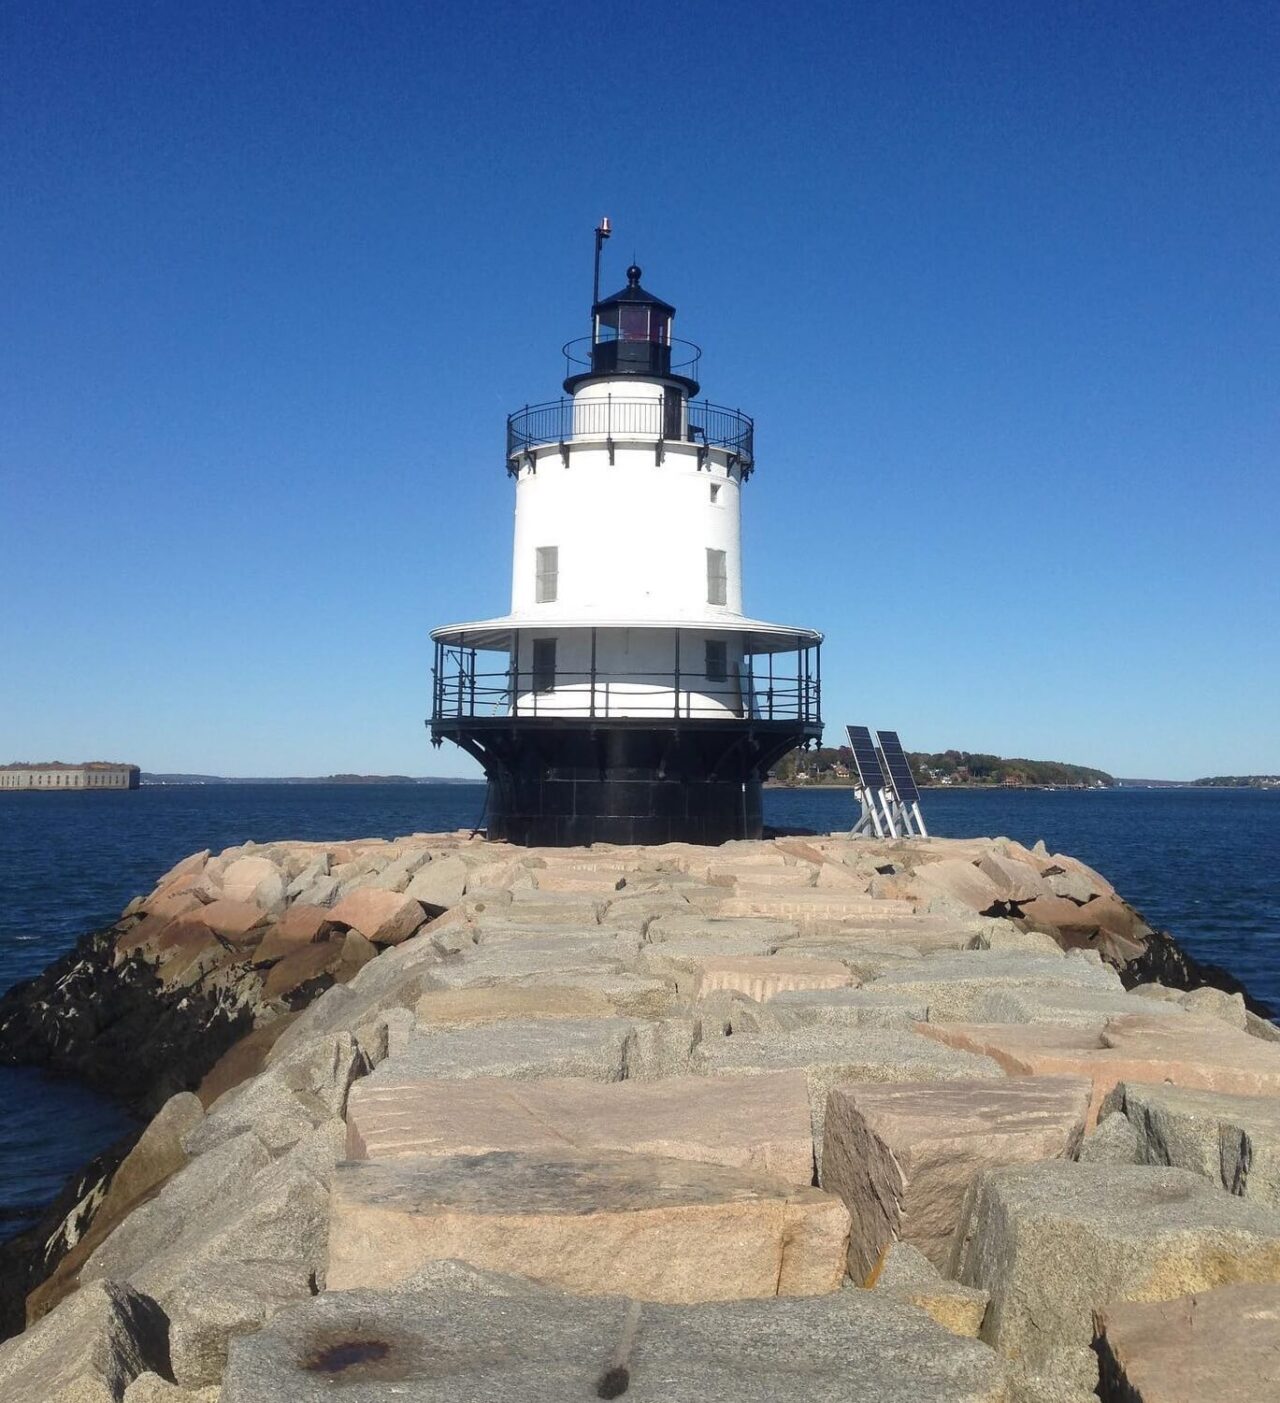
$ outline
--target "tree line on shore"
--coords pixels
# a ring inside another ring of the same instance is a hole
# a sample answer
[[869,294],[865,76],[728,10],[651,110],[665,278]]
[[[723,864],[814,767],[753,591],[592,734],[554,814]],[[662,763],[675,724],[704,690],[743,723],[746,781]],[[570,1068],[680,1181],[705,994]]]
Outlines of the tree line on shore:
[[[950,750],[937,753],[908,752],[908,759],[918,785],[933,785],[1105,787],[1117,783],[1112,775],[1099,769],[1062,762],[1000,757],[988,754]],[[819,748],[815,751],[792,751],[774,768],[773,777],[783,783],[843,784],[855,775],[852,752],[848,746]]]

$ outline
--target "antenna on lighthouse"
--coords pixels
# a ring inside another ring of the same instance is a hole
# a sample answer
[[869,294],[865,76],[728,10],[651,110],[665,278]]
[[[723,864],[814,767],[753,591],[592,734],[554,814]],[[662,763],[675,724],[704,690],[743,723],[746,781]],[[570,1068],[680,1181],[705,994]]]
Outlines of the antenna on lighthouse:
[[[599,284],[601,255],[603,244],[611,235],[611,224],[608,217],[604,215],[594,232],[595,240],[594,274],[592,308],[599,302]],[[594,316],[592,325],[594,334]]]

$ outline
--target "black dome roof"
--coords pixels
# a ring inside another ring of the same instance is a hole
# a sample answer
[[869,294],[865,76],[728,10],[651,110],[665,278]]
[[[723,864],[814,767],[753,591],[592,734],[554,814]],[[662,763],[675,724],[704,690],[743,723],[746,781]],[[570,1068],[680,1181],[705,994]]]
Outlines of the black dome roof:
[[674,316],[676,308],[644,289],[640,284],[642,269],[633,263],[627,270],[628,284],[624,289],[597,302],[592,309],[593,314],[603,309],[615,306],[641,304],[656,307]]

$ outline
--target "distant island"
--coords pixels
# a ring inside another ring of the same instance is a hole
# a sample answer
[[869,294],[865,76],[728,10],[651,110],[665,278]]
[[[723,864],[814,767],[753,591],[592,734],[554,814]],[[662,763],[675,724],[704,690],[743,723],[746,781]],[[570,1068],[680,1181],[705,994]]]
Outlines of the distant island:
[[[921,787],[1109,788],[1119,783],[1112,775],[1099,769],[1062,762],[999,757],[994,755],[953,750],[937,753],[908,752],[908,759],[917,782]],[[851,749],[844,746],[808,752],[795,751],[783,758],[772,774],[776,782],[789,785],[849,785],[855,774]]]
[[364,775],[345,773],[311,777],[228,777],[215,775],[174,773],[153,773],[144,771],[141,775],[142,786],[217,785],[241,784],[276,785],[315,785],[319,784],[376,785],[473,784],[481,780],[455,777],[416,777],[401,775]]
[[1232,776],[1220,776],[1197,779],[1192,783],[1197,787],[1263,788],[1280,788],[1280,775],[1271,774],[1266,775]]
[[[920,787],[1043,788],[1182,788],[1193,787],[1280,788],[1280,775],[1218,776],[1187,781],[1117,778],[1100,769],[1063,762],[1000,757],[981,753],[952,750],[936,753],[908,752],[908,759]],[[419,776],[340,773],[322,776],[266,777],[241,777],[180,773],[142,772],[139,779],[142,786],[257,785],[462,785],[484,783],[483,777]],[[848,786],[854,776],[851,750],[846,746],[790,753],[771,772],[770,779],[774,784]]]

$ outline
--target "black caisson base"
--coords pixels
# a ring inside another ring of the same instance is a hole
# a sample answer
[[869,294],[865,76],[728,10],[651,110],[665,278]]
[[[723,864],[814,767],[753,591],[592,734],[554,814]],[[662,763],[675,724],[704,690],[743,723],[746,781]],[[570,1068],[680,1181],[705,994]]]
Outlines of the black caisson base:
[[487,832],[490,838],[527,846],[577,846],[599,842],[656,844],[673,841],[709,844],[762,836],[761,784],[768,767],[793,747],[818,734],[817,723],[689,720],[656,727],[651,721],[581,721],[574,719],[460,718],[435,722],[433,735],[454,740],[481,762],[488,778]]

